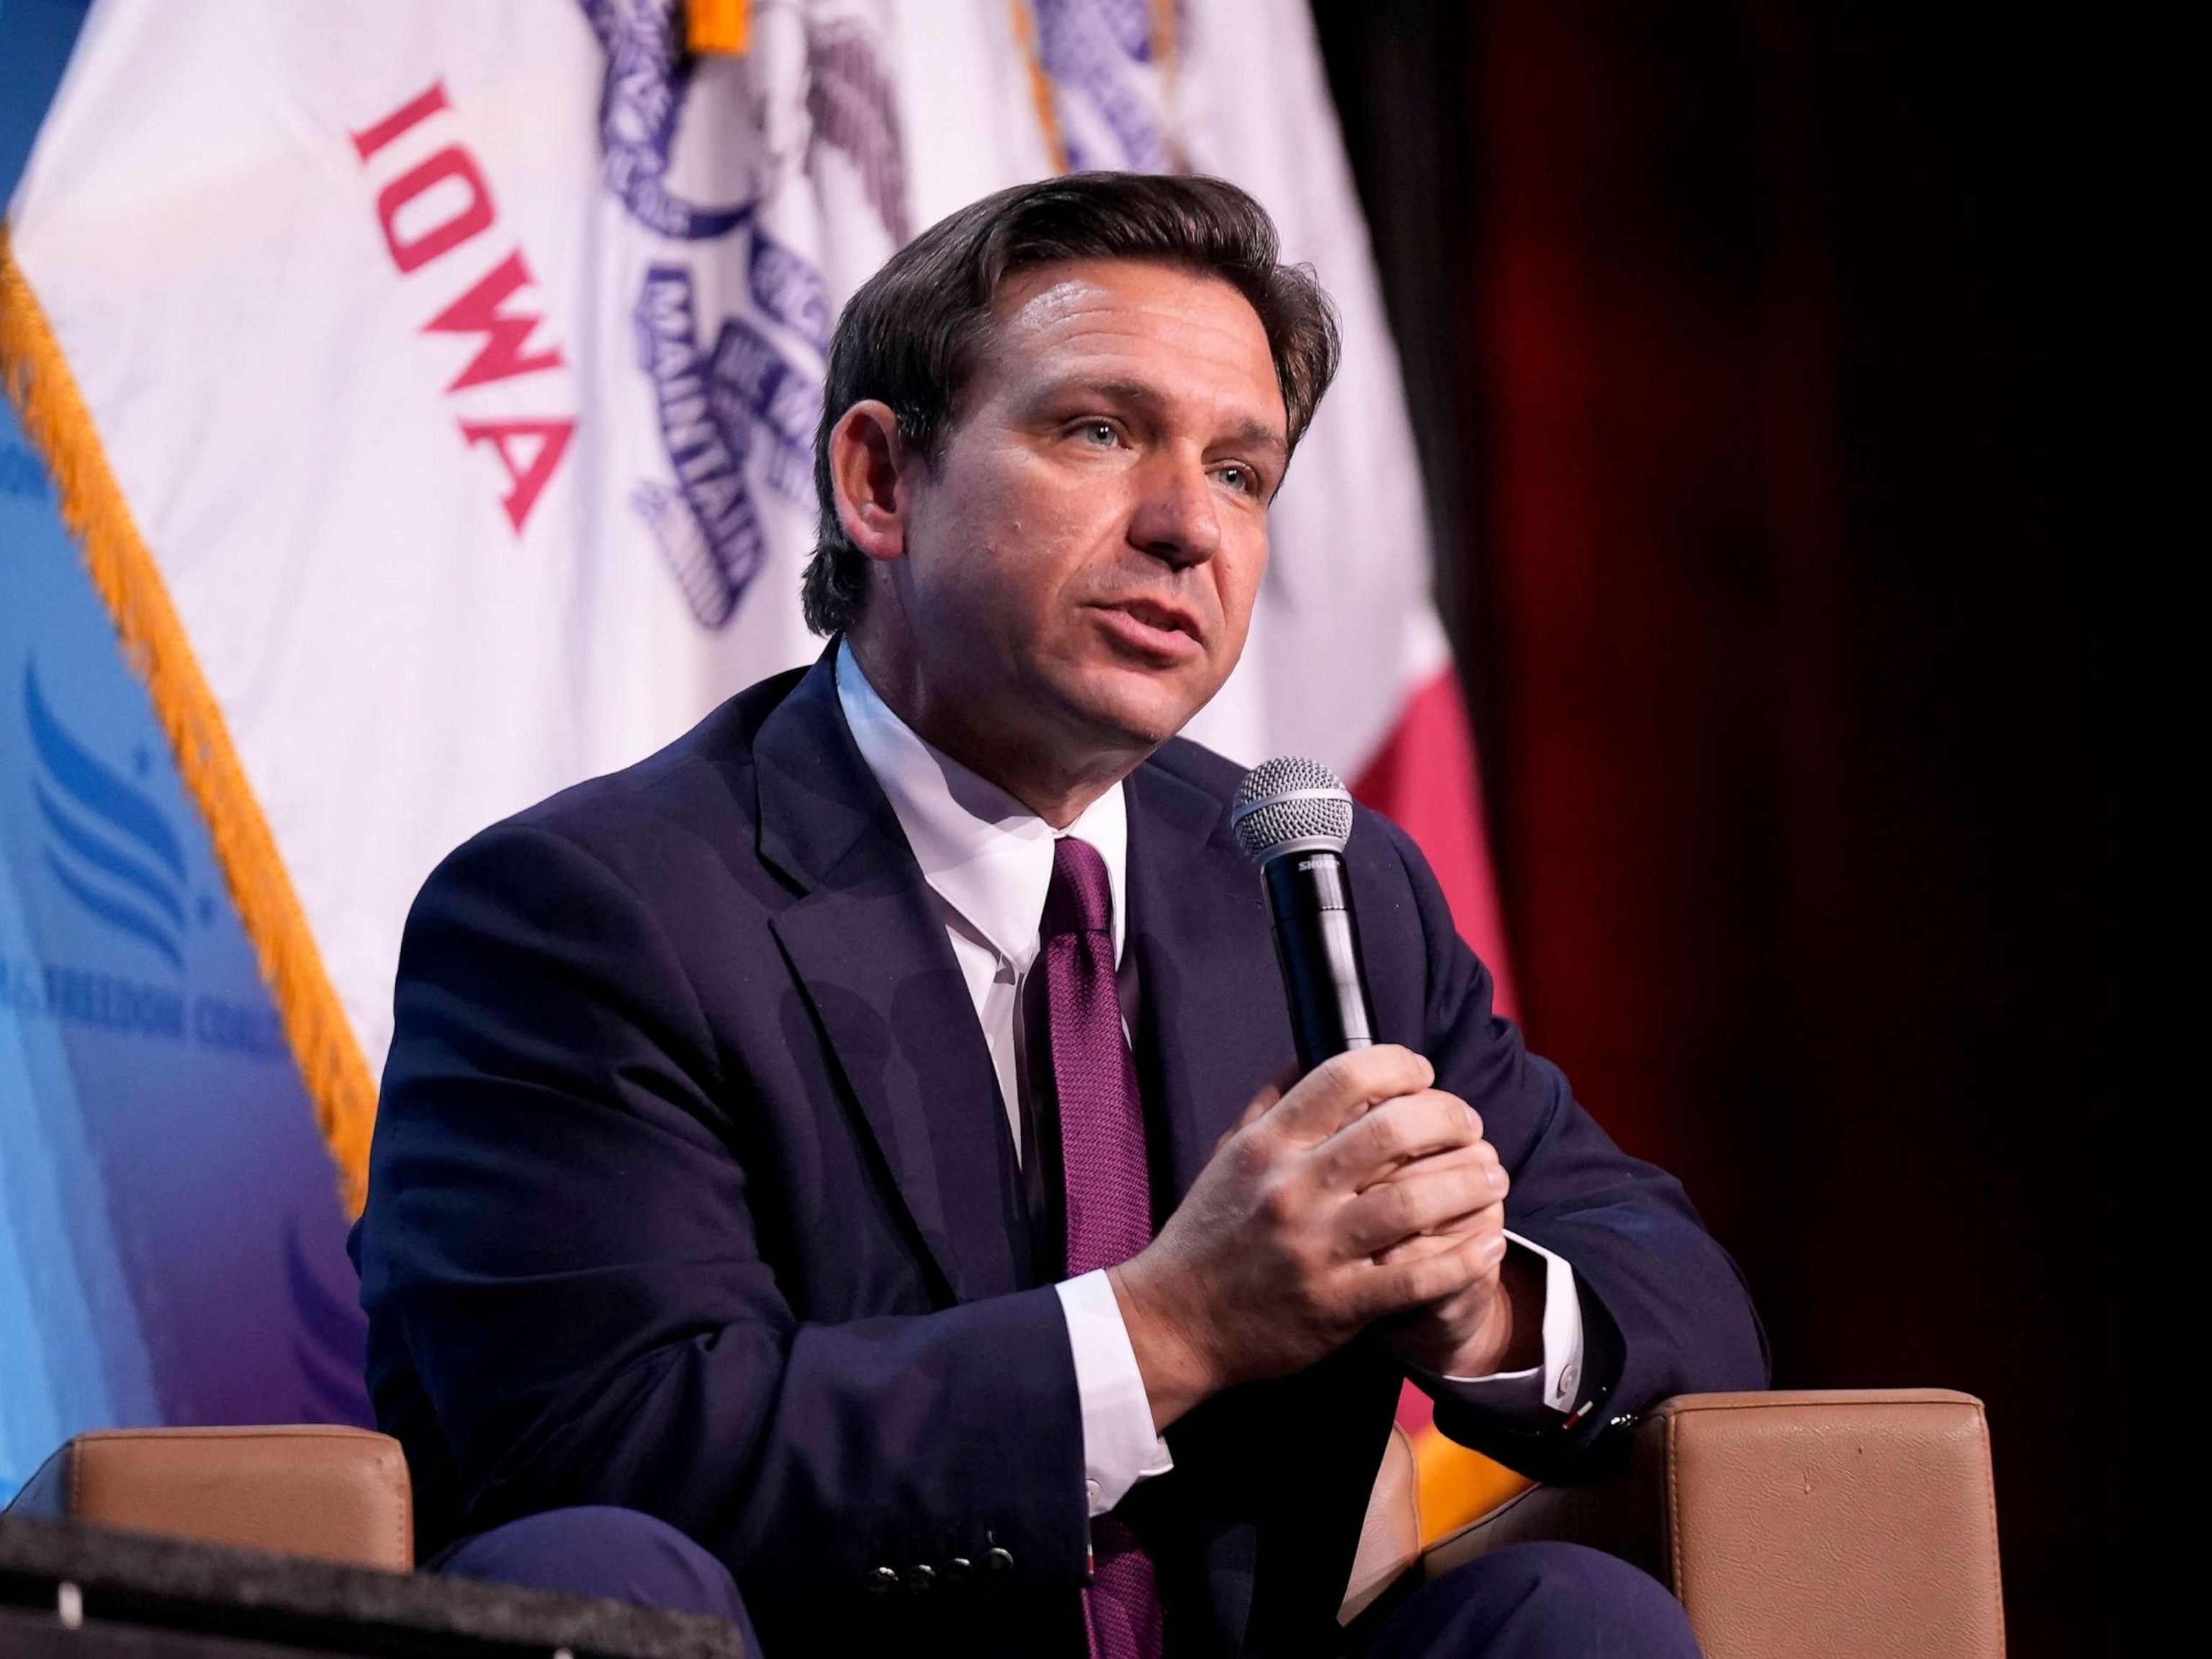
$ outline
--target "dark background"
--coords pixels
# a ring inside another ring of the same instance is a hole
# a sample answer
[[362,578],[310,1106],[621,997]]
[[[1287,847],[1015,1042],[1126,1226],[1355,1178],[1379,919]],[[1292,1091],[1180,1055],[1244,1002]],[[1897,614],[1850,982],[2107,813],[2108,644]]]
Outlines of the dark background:
[[2099,458],[2115,413],[2095,384],[2112,300],[2092,290],[2115,247],[2096,225],[2109,119],[2081,15],[1753,3],[1316,0],[1315,9],[1397,332],[1431,484],[1442,597],[1468,675],[1526,1030],[1627,1147],[1674,1168],[1754,1285],[1783,1387],[1949,1385],[1989,1402],[2013,1651],[2027,1656],[2113,1650],[2138,1591],[2119,1576],[2141,1524],[2130,1492],[2172,1358],[2131,1311],[2144,1273],[2126,1206],[2156,1191],[2151,1107],[2137,1072],[2132,772],[2124,763],[2119,585]]

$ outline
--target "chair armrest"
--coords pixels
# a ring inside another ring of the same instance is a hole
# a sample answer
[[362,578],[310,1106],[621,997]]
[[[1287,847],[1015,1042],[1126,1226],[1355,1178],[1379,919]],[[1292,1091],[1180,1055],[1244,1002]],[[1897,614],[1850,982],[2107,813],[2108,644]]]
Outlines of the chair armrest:
[[1944,1390],[1691,1395],[1667,1402],[1635,1428],[1625,1465],[1585,1486],[1536,1488],[1434,1545],[1423,1558],[1430,1577],[1507,1544],[1547,1539],[1586,1543],[1633,1562],[1667,1583],[1684,1603],[1708,1659],[2001,1659],[2004,1644],[1996,1531],[1987,1431],[1979,1401]]
[[339,1563],[404,1571],[413,1568],[411,1497],[404,1457],[398,1443],[385,1435],[337,1425],[102,1431],[76,1436],[45,1462],[8,1508],[10,1513],[318,1558]]

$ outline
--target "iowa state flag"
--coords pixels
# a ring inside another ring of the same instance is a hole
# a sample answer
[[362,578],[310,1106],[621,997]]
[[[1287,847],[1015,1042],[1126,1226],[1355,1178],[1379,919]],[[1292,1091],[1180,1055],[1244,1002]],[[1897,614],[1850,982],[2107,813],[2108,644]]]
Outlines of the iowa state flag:
[[1273,556],[1245,661],[1191,734],[1241,761],[1297,751],[1328,763],[1423,841],[1478,951],[1503,967],[1471,754],[1449,651],[1431,599],[1431,555],[1408,421],[1361,220],[1304,7],[1255,0],[769,0],[707,9],[739,21],[742,52],[693,54],[678,0],[388,0],[375,8],[99,0],[9,210],[0,292],[0,357],[125,647],[143,672],[268,977],[350,1203],[358,1204],[401,928],[415,890],[443,854],[487,823],[665,744],[735,690],[812,656],[796,595],[815,520],[810,456],[830,332],[844,297],[915,230],[991,189],[1062,167],[1217,172],[1253,190],[1341,307],[1346,361],[1273,510]]

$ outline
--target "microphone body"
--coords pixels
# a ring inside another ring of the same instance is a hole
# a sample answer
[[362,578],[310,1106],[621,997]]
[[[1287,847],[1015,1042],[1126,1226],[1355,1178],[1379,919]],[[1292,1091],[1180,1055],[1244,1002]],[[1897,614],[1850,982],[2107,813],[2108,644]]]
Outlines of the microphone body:
[[1308,1072],[1331,1055],[1374,1044],[1376,1025],[1362,963],[1358,926],[1343,851],[1353,823],[1352,804],[1347,790],[1329,769],[1309,760],[1285,757],[1248,772],[1232,812],[1232,828],[1242,849],[1260,866],[1273,917],[1274,936],[1300,1066]]
[[1374,1044],[1375,1018],[1362,967],[1358,932],[1344,860],[1340,853],[1319,849],[1277,856],[1262,867],[1300,1066],[1306,1072],[1334,1054]]

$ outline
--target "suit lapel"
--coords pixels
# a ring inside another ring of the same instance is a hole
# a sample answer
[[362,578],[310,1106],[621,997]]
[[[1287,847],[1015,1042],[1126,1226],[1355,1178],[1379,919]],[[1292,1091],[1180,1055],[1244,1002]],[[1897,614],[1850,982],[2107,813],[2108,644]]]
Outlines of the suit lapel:
[[1271,927],[1258,875],[1230,839],[1223,803],[1156,764],[1146,764],[1127,779],[1129,947],[1136,954],[1142,1015],[1138,1042],[1140,1073],[1156,1133],[1166,1130],[1165,1161],[1155,1157],[1155,1209],[1162,1218],[1181,1198],[1254,1092],[1293,1056],[1294,1048],[1274,957]]
[[834,651],[824,655],[763,724],[753,744],[759,795],[760,854],[802,890],[771,924],[921,1238],[956,1299],[976,1300],[1018,1288],[1017,1234],[1009,1206],[1012,1170],[995,1070],[944,927],[891,807],[853,743],[835,691]]

